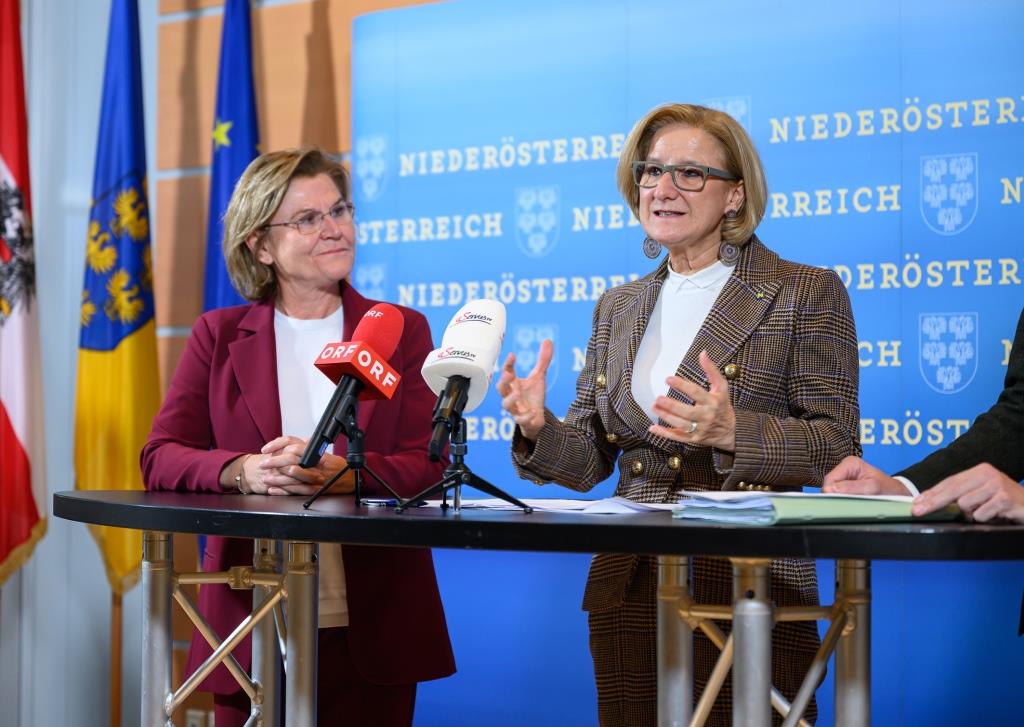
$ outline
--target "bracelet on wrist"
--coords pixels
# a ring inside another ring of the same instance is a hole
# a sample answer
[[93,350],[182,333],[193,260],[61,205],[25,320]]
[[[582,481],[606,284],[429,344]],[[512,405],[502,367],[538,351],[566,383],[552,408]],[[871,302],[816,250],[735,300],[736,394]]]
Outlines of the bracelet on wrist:
[[244,468],[246,460],[252,455],[250,454],[246,454],[241,457],[239,461],[239,467],[233,479],[236,489],[242,494],[251,494],[251,491],[247,490],[244,488],[247,484]]

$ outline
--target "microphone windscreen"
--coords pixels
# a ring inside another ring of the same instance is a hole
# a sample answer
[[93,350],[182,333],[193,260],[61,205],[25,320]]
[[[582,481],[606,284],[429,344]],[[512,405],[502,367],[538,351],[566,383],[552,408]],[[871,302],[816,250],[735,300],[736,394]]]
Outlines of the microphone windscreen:
[[443,336],[441,347],[429,354],[423,364],[421,372],[430,389],[439,395],[445,388],[449,377],[457,375],[467,377],[470,381],[467,401],[463,411],[467,414],[482,402],[487,393],[502,345],[506,322],[506,314],[504,306],[499,300],[480,299],[466,303],[451,320]]
[[404,318],[402,314],[395,306],[385,303],[377,303],[361,319],[352,334],[352,341],[362,341],[372,349],[379,357],[386,360],[390,359],[396,349],[401,338],[404,327]]
[[488,299],[476,299],[463,305],[451,320],[443,334],[442,346],[485,348],[494,346],[500,351],[506,327],[506,313],[504,305],[500,301]]

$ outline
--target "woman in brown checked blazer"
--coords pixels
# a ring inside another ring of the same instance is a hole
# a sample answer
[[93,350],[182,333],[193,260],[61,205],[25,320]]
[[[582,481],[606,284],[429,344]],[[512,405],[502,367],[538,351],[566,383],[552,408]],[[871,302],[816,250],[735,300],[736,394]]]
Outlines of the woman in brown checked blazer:
[[[767,188],[759,157],[746,131],[728,115],[704,107],[678,104],[656,108],[639,121],[626,142],[617,170],[618,187],[646,232],[645,251],[669,254],[650,275],[606,292],[596,305],[585,365],[578,379],[576,397],[563,422],[545,407],[545,373],[553,352],[550,340],[543,344],[537,365],[528,377],[517,379],[511,354],[496,387],[517,424],[511,454],[521,476],[586,491],[611,475],[619,461],[617,495],[644,502],[673,502],[682,490],[793,489],[820,484],[825,473],[847,455],[859,453],[857,341],[847,292],[834,272],[782,260],[753,235],[766,210]],[[654,557],[604,554],[594,557],[583,602],[589,618],[601,724],[631,726],[656,724],[656,574]],[[814,622],[779,623],[773,631],[773,684],[792,701],[820,640]],[[771,569],[771,596],[777,605],[817,605],[818,591],[813,561],[775,560]],[[693,582],[698,603],[731,603],[731,570],[724,558],[694,558]],[[694,633],[696,686],[703,687],[718,655],[715,648],[701,633]],[[708,723],[731,725],[728,681]],[[812,702],[805,716],[812,722],[817,710]]]

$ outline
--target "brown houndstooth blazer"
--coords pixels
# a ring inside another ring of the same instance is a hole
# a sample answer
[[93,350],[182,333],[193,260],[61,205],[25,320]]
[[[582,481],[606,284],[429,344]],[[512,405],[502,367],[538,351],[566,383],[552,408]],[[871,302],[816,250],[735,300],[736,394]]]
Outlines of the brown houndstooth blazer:
[[[635,357],[666,275],[667,261],[643,278],[605,292],[596,305],[584,369],[578,378],[576,397],[563,422],[549,412],[532,450],[517,431],[511,452],[519,475],[537,482],[555,482],[583,492],[609,477],[619,462],[618,495],[642,502],[672,502],[681,490],[731,490],[758,484],[781,490],[820,484],[824,475],[845,456],[859,453],[858,358],[855,328],[847,292],[834,272],[782,260],[754,237],[742,249],[740,259],[677,370],[677,374],[708,387],[697,357],[703,348],[726,373],[736,414],[736,450],[734,455],[704,446],[683,445],[649,434],[650,419],[631,397],[631,381]],[[605,554],[594,558],[584,599],[585,610],[599,611],[619,606],[636,566],[637,556]],[[813,562],[788,560],[772,563],[772,595],[779,606],[818,602]],[[704,577],[695,571],[695,596],[702,602],[731,603],[728,565],[720,561]]]

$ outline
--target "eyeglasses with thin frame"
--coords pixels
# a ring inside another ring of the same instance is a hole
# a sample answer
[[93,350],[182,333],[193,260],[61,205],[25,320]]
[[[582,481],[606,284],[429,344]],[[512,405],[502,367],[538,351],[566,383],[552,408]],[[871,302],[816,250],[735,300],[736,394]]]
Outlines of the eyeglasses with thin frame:
[[631,166],[635,183],[641,188],[652,188],[656,186],[664,173],[669,173],[674,186],[681,191],[691,191],[698,192],[703,190],[708,177],[714,177],[726,180],[738,180],[737,176],[727,171],[708,166],[695,164],[685,164],[673,165],[647,161],[634,161]]
[[319,232],[322,228],[325,217],[329,216],[337,224],[349,223],[354,217],[354,204],[346,201],[340,201],[325,212],[310,210],[303,213],[296,219],[289,221],[264,224],[264,229],[280,226],[286,226],[295,229],[299,234],[310,235]]

